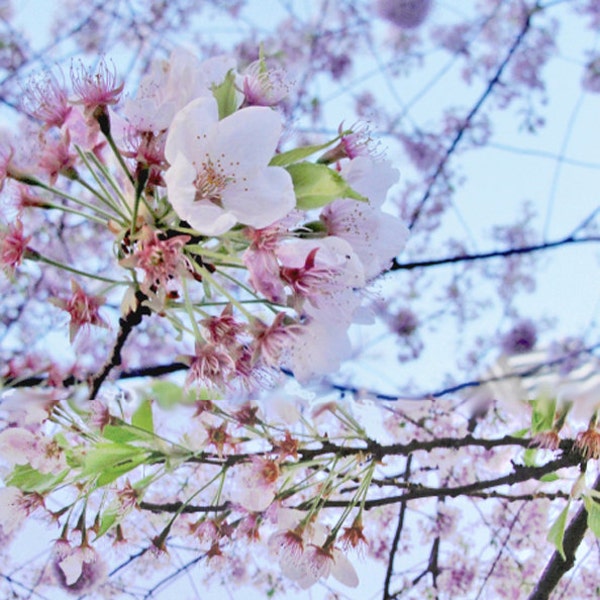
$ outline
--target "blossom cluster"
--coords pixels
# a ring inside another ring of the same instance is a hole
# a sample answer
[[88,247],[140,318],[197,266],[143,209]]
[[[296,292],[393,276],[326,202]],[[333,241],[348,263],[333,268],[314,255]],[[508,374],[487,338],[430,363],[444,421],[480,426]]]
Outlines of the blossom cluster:
[[[169,318],[176,329],[193,335],[195,349],[180,358],[190,366],[188,380],[203,387],[223,389],[232,385],[253,388],[286,367],[301,381],[335,370],[349,354],[348,327],[358,319],[365,288],[403,248],[408,231],[400,219],[381,210],[389,188],[396,182],[399,172],[372,150],[364,128],[341,130],[330,142],[282,151],[282,118],[277,108],[291,86],[278,69],[270,69],[263,58],[238,73],[234,59],[222,56],[201,62],[189,52],[177,49],[169,59],[155,62],[141,82],[136,96],[123,99],[123,85],[105,60],[94,70],[74,64],[71,75],[74,97],[53,77],[31,83],[24,105],[42,124],[37,165],[24,165],[14,147],[4,147],[3,180],[17,186],[21,197],[19,216],[0,236],[3,267],[12,274],[26,258],[47,259],[25,224],[31,205],[74,212],[104,226],[113,237],[120,277],[122,318],[139,307]],[[83,283],[73,281],[71,298],[55,298],[54,304],[69,314],[71,342],[83,325],[107,326],[99,311],[111,285],[97,294],[86,294]],[[83,178],[83,166],[99,182],[102,175],[109,184],[96,189]],[[61,204],[49,204],[47,194],[67,198]],[[31,200],[31,189],[44,191],[44,198]],[[87,188],[78,196],[73,190],[77,183]],[[57,187],[61,180],[67,182],[69,193]]]
[[[355,571],[335,543],[347,513],[331,531],[317,523],[317,506],[288,518],[283,500],[304,490],[281,475],[298,461],[298,439],[278,429],[258,432],[257,408],[249,405],[231,414],[212,403],[229,395],[244,396],[264,389],[289,370],[300,382],[334,371],[350,353],[349,327],[363,319],[367,287],[403,249],[408,231],[400,219],[382,210],[387,194],[399,172],[373,149],[365,128],[343,129],[324,142],[285,150],[282,114],[277,110],[292,84],[263,58],[240,71],[234,60],[222,55],[202,62],[181,48],[167,59],[154,62],[135,95],[128,97],[114,67],[102,59],[95,69],[73,63],[69,91],[56,74],[30,82],[23,107],[41,124],[27,153],[15,142],[3,146],[1,172],[6,197],[15,200],[16,217],[0,233],[1,261],[5,273],[16,281],[31,263],[70,274],[49,299],[52,310],[68,314],[69,343],[76,345],[85,336],[118,329],[112,348],[105,347],[104,365],[72,378],[37,365],[45,391],[23,411],[12,411],[22,392],[5,393],[2,407],[10,413],[8,426],[0,434],[0,456],[11,471],[3,492],[14,524],[45,505],[45,498],[62,485],[78,485],[85,502],[76,525],[67,517],[53,555],[54,579],[72,593],[89,593],[106,574],[106,567],[89,540],[88,533],[121,535],[121,522],[143,496],[150,481],[165,476],[161,470],[133,484],[119,482],[113,501],[92,526],[86,523],[86,507],[94,505],[94,493],[143,464],[191,462],[210,455],[205,469],[218,464],[223,481],[216,494],[210,484],[207,502],[227,498],[247,520],[270,521],[274,530],[270,544],[283,572],[305,589],[330,574],[351,586],[357,584]],[[158,391],[125,420],[106,400],[106,377],[120,366],[124,342],[145,319],[166,323],[173,339],[164,345],[181,350],[171,363],[188,370],[184,390],[168,391],[195,404],[195,434],[166,452],[152,421],[152,401],[165,397]],[[38,214],[55,214],[87,224],[98,237],[96,257],[80,252],[61,253],[34,228]],[[204,519],[190,525],[198,538],[209,544],[209,556],[220,555],[223,521]],[[10,362],[2,375],[9,384],[17,384],[31,366]],[[73,411],[64,401],[76,401],[89,383],[88,404]],[[236,464],[223,463],[225,452],[242,453]],[[247,439],[264,442],[262,451],[243,445]],[[343,468],[365,472],[360,462],[353,460]],[[166,549],[160,535],[152,541],[157,552]],[[11,534],[15,526],[2,523],[3,534]],[[119,315],[117,324],[110,317],[110,308]],[[237,436],[232,423],[246,430]],[[353,506],[365,495],[361,487]]]

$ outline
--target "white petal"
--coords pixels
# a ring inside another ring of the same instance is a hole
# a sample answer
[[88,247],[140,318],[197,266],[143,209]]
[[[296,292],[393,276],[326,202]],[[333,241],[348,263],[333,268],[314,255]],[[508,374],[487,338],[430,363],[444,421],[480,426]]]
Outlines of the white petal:
[[341,173],[352,187],[359,193],[367,197],[370,203],[376,206],[381,206],[385,199],[389,188],[398,181],[399,171],[393,167],[389,161],[375,161],[367,156],[359,156],[352,160],[343,168]]
[[172,165],[178,153],[182,153],[192,161],[205,158],[207,151],[207,140],[213,136],[218,119],[218,109],[216,101],[213,97],[203,97],[192,101],[175,114],[167,135],[165,150],[165,157]]
[[65,580],[67,585],[73,585],[78,580],[82,573],[83,561],[81,554],[77,552],[74,552],[58,563],[58,565],[65,575]]
[[260,229],[268,226],[287,215],[295,206],[296,201],[291,177],[285,169],[278,167],[266,167],[250,172],[246,172],[245,181],[238,176],[235,182],[227,186],[223,193],[222,201],[225,208],[233,213],[241,223]]
[[238,222],[232,213],[225,211],[220,207],[208,201],[197,201],[187,207],[185,217],[189,224],[200,233],[207,236],[217,236],[223,234],[234,226]]
[[357,587],[359,583],[359,579],[355,569],[348,559],[338,550],[334,550],[333,553],[334,562],[331,569],[331,575],[341,583],[349,587]]
[[274,155],[281,132],[281,120],[279,115],[272,109],[265,107],[248,107],[235,112],[218,123],[218,135],[212,140],[211,151],[215,157],[223,157],[224,162],[229,161],[235,165],[239,163],[245,169],[266,166]]

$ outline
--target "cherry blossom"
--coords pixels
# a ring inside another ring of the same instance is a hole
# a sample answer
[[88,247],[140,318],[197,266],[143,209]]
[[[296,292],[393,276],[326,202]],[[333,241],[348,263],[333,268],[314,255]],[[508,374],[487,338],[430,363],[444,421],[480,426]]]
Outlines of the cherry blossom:
[[52,303],[69,313],[70,318],[69,335],[70,341],[73,342],[76,336],[83,326],[92,325],[102,327],[108,327],[107,323],[102,317],[99,312],[99,308],[105,303],[105,298],[101,296],[89,296],[74,279],[71,283],[72,296],[67,300],[56,298],[51,299]]
[[124,108],[125,117],[140,131],[159,132],[168,128],[177,112],[194,99],[211,96],[211,87],[222,82],[229,71],[236,68],[235,60],[227,56],[218,56],[201,61],[190,51],[182,47],[178,47],[173,50],[168,60],[153,60],[150,71],[142,80],[135,99],[127,99]]
[[261,107],[244,108],[219,121],[216,101],[211,98],[200,98],[192,102],[176,114],[170,127],[166,143],[165,155],[171,166],[165,174],[170,200],[179,216],[204,235],[221,235],[238,223],[260,228],[270,225],[287,214],[296,205],[291,178],[283,168],[267,166],[276,148],[281,130],[281,123],[278,115],[269,108]]

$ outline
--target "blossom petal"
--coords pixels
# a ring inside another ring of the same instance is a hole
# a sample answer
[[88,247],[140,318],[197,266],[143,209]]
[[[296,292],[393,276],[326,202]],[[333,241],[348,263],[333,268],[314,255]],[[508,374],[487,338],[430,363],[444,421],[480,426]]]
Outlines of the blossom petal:
[[183,154],[192,161],[199,157],[203,158],[207,151],[207,141],[218,121],[218,107],[215,99],[211,97],[202,97],[192,101],[176,114],[169,129],[165,145],[165,157],[172,166],[179,152]]
[[228,185],[223,195],[223,206],[234,214],[241,223],[257,228],[264,228],[287,215],[294,207],[296,201],[291,177],[285,169],[278,167],[265,167],[254,171],[242,180],[236,177],[236,181]]
[[280,116],[273,110],[266,107],[246,107],[232,114],[218,123],[218,134],[211,139],[211,156],[224,157],[223,162],[229,162],[235,165],[239,164],[242,170],[266,166],[274,155],[280,136],[282,126]]
[[336,549],[333,550],[333,557],[334,561],[331,570],[331,575],[341,583],[349,587],[357,587],[359,584],[359,579],[354,567],[344,555],[343,553]]

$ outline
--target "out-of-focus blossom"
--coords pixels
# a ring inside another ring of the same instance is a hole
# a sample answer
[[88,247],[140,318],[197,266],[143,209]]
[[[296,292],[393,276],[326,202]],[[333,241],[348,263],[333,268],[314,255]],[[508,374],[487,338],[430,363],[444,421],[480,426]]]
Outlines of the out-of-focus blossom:
[[108,572],[106,565],[94,548],[87,545],[83,545],[72,548],[66,540],[60,540],[55,544],[52,562],[52,569],[58,585],[69,593],[77,596],[94,592],[107,580]]
[[28,82],[23,95],[22,104],[25,111],[34,118],[38,119],[47,127],[62,127],[73,108],[68,101],[68,94],[64,85],[59,82],[55,75],[47,74],[44,76],[36,79],[32,78]]
[[410,29],[420,26],[426,19],[432,7],[432,0],[378,0],[376,6],[377,11],[380,17],[401,28]]
[[10,486],[0,488],[0,506],[3,508],[0,511],[0,532],[5,536],[9,536],[18,530],[28,516],[37,508],[43,506],[43,501],[42,497],[35,493],[24,494],[20,489]]
[[125,102],[124,113],[129,122],[139,131],[156,133],[166,130],[171,123],[175,114],[190,102],[198,98],[212,96],[211,88],[223,82],[228,72],[236,68],[235,60],[231,57],[219,56],[200,61],[196,56],[184,48],[179,47],[172,52],[168,60],[157,60],[152,63],[150,71],[142,80],[135,99],[129,99]]
[[16,268],[21,265],[24,258],[26,258],[28,251],[28,244],[32,236],[24,236],[23,227],[22,221],[18,220],[6,228],[0,228],[0,266],[10,275],[14,274]]
[[274,499],[277,491],[277,484],[280,474],[279,465],[271,459],[259,457],[253,457],[250,463],[246,463],[236,467],[232,479],[232,486],[231,499],[242,506],[247,510],[253,512],[261,512],[267,509]]
[[32,389],[16,388],[8,391],[0,397],[0,413],[3,413],[8,422],[14,426],[29,428],[36,428],[50,416],[53,408],[58,402],[60,398],[60,393],[54,389]]
[[291,85],[287,80],[285,72],[281,69],[275,69],[267,68],[263,60],[259,60],[250,64],[245,70],[243,74],[243,89],[245,100],[248,105],[261,106],[273,106],[279,103],[288,95]]
[[504,335],[501,341],[501,346],[503,351],[508,354],[516,354],[531,351],[535,346],[537,339],[537,330],[535,324],[530,320],[522,320],[513,327],[508,333]]
[[586,64],[582,80],[582,88],[593,93],[600,93],[600,56],[597,56],[590,59]]

